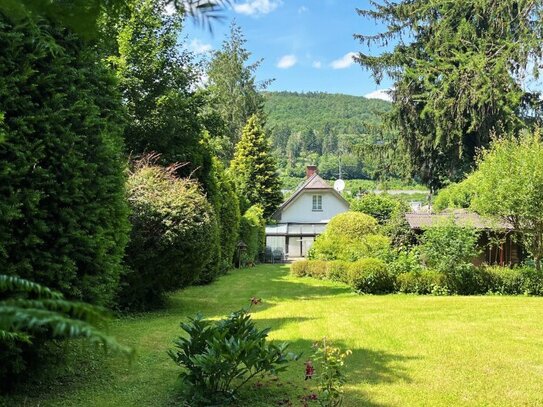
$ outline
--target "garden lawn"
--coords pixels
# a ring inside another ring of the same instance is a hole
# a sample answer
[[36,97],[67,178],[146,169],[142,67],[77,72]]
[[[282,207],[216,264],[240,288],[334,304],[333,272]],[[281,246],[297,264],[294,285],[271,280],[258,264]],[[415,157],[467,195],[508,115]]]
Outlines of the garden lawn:
[[310,354],[312,343],[322,337],[354,352],[347,361],[348,384],[346,388],[346,406],[436,406],[467,405],[480,406],[543,405],[543,298],[489,296],[483,297],[443,297],[402,295],[364,296],[354,294],[343,284],[289,276],[287,266],[263,265],[254,268],[235,271],[208,286],[192,287],[173,294],[167,310],[114,321],[111,331],[120,341],[136,348],[138,354],[131,366],[120,358],[106,359],[106,366],[86,373],[75,372],[46,392],[29,389],[27,398],[18,397],[7,402],[27,405],[54,406],[157,406],[182,405],[179,395],[177,377],[179,370],[165,353],[180,331],[179,322],[200,311],[207,317],[218,318],[247,304],[252,296],[262,297],[264,303],[253,311],[253,315],[259,326],[272,328],[270,336],[273,340],[291,342],[291,349],[305,354],[276,382],[266,380],[259,384],[252,383],[236,406],[278,406],[281,400],[292,400],[294,406],[300,405],[298,397],[311,391],[313,383],[303,381],[303,364]]

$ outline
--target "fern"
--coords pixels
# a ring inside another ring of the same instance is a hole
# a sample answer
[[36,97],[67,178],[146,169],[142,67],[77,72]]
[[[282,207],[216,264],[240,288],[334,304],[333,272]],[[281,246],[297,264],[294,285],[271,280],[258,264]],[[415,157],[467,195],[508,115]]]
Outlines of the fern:
[[0,342],[13,342],[17,341],[31,343],[33,334],[46,332],[52,338],[84,338],[92,343],[99,344],[107,351],[114,351],[129,355],[133,353],[131,349],[120,344],[113,338],[104,333],[101,329],[110,317],[109,313],[104,309],[89,304],[71,301],[64,299],[62,294],[36,283],[14,276],[0,275],[0,328]]

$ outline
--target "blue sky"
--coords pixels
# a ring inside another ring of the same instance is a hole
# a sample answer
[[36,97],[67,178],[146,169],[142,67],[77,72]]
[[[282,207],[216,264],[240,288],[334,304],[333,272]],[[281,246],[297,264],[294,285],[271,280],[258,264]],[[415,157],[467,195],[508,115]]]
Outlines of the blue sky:
[[[353,52],[368,51],[352,37],[354,33],[370,34],[380,31],[374,22],[358,16],[355,9],[368,7],[367,0],[237,0],[232,9],[226,12],[224,21],[215,23],[213,35],[189,21],[186,25],[184,32],[192,49],[197,52],[206,51],[219,48],[228,30],[230,22],[234,19],[242,29],[247,39],[247,48],[253,53],[253,60],[263,58],[264,60],[257,74],[259,80],[275,78],[269,90],[308,91],[318,91],[356,95],[366,95],[390,87],[390,82],[385,81],[377,86],[369,73],[350,59]],[[374,54],[380,50],[372,50]]]

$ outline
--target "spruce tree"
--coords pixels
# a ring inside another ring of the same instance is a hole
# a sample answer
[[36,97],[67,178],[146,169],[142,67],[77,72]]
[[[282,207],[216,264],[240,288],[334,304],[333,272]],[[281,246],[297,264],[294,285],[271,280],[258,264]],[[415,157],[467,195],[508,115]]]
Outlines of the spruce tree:
[[282,201],[281,186],[277,171],[276,161],[271,154],[271,146],[260,118],[256,115],[251,116],[243,130],[242,136],[236,147],[234,158],[231,163],[231,172],[234,178],[240,199],[242,213],[252,205],[259,204],[263,207],[265,219],[269,218]]

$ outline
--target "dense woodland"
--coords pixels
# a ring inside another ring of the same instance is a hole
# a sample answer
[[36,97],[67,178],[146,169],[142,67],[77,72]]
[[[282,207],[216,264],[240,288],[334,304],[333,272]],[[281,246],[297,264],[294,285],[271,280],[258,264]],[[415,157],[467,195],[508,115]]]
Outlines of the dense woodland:
[[341,163],[342,177],[347,179],[360,178],[375,178],[396,176],[400,174],[397,168],[390,168],[390,161],[386,160],[385,147],[392,138],[392,132],[385,127],[384,114],[390,111],[390,103],[380,100],[374,100],[348,95],[313,92],[306,93],[284,92],[264,92],[265,110],[267,114],[267,123],[275,155],[279,163],[283,175],[299,177],[305,175],[305,165],[318,164],[320,174],[329,179],[339,178],[339,168]]

